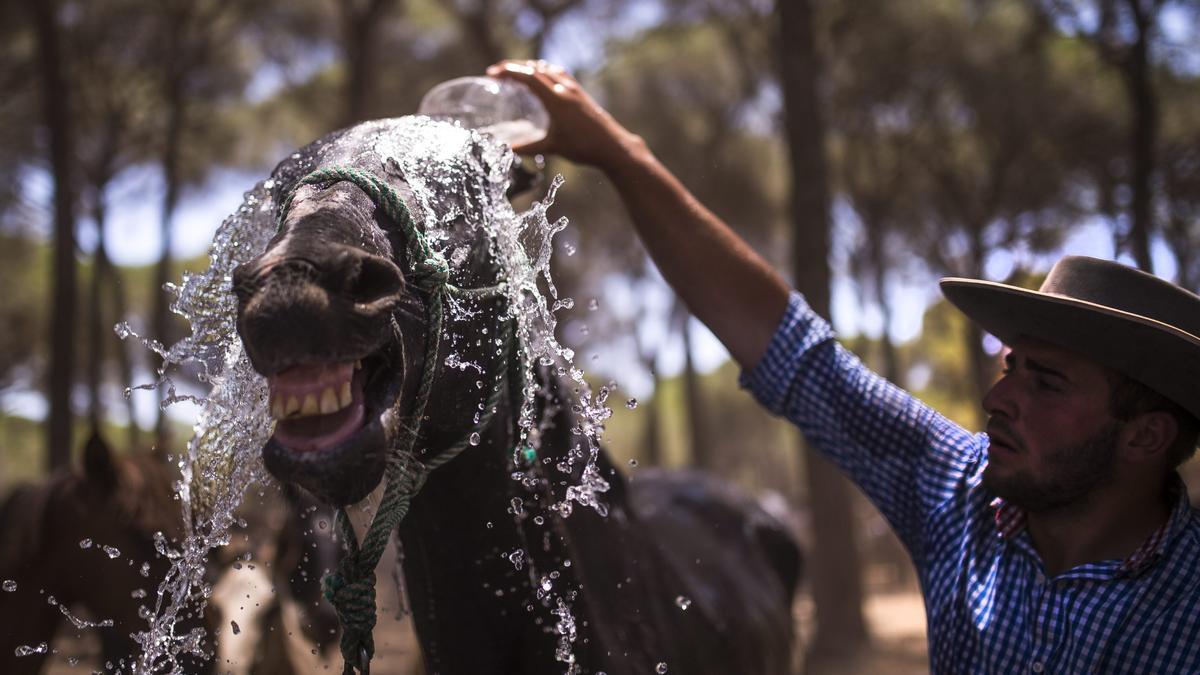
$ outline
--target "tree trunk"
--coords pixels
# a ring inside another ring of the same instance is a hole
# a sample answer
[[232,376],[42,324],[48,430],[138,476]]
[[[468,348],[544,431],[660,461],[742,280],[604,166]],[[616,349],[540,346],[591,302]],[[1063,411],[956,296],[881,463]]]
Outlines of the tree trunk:
[[[815,41],[812,6],[810,0],[776,0],[780,78],[784,101],[784,121],[792,170],[791,199],[793,230],[792,261],[796,286],[818,313],[828,317],[830,300],[829,243],[829,204],[824,146],[824,131],[818,89],[819,67]],[[848,483],[829,462],[810,451],[806,456],[808,485],[813,519],[812,584],[817,626],[809,657],[814,662],[853,655],[867,640],[867,631],[862,609],[863,595],[853,513]]]
[[370,99],[374,89],[376,69],[376,52],[382,16],[386,13],[393,0],[368,0],[365,6],[359,8],[354,2],[343,2],[339,4],[343,28],[342,42],[347,71],[346,75],[345,104],[341,126],[349,126],[368,118],[370,107]]
[[89,170],[93,202],[92,213],[96,234],[96,243],[92,259],[92,275],[90,281],[88,301],[88,351],[87,380],[89,396],[89,421],[94,434],[104,416],[102,396],[100,390],[103,378],[104,348],[105,341],[112,338],[111,334],[106,337],[102,326],[106,319],[103,309],[102,287],[111,277],[111,264],[108,259],[105,240],[107,212],[106,193],[121,140],[122,116],[114,110],[106,114],[103,138],[100,150],[94,159],[95,163]]
[[104,269],[107,256],[104,243],[104,225],[105,219],[104,186],[97,186],[93,211],[97,240],[96,247],[93,253],[91,275],[88,292],[88,344],[87,383],[89,399],[88,415],[91,428],[96,430],[104,414],[100,390],[104,357],[104,342],[109,336],[105,336],[102,331],[103,317],[101,288],[104,281]]
[[889,332],[893,314],[891,306],[887,297],[886,280],[887,258],[883,250],[883,227],[875,221],[867,226],[868,236],[867,247],[871,262],[873,289],[876,301],[880,309],[883,326],[880,339],[882,374],[887,380],[903,388],[900,366],[895,346]]
[[[90,413],[93,425],[103,417],[103,407],[99,398],[104,350],[100,345],[106,340],[115,345],[119,380],[122,387],[131,386],[133,379],[133,371],[129,352],[131,343],[124,340],[113,342],[112,322],[126,320],[126,299],[120,275],[108,256],[105,241],[107,214],[105,199],[108,179],[98,179],[94,187],[96,202],[92,211],[97,230],[97,245],[93,258],[93,283],[90,293],[93,322],[90,328],[93,336],[89,348],[92,353],[90,357],[97,365],[89,367],[89,391],[93,401]],[[127,435],[128,449],[138,448],[140,431],[137,421],[135,404],[131,396],[125,398],[128,418]],[[107,287],[109,294],[107,300],[111,313],[107,322],[101,309],[104,301],[101,297],[102,287]]]
[[[162,161],[162,168],[165,186],[160,223],[161,248],[160,257],[155,267],[153,294],[155,300],[152,324],[152,336],[168,347],[172,344],[174,333],[170,315],[169,298],[164,286],[170,281],[173,235],[173,218],[177,205],[180,188],[180,160],[183,131],[185,127],[186,103],[180,79],[176,77],[168,77],[165,85],[168,116]],[[157,415],[155,429],[155,446],[165,451],[168,442],[167,415],[160,405]],[[161,402],[162,391],[158,394]],[[174,69],[167,69],[170,74]]]
[[660,394],[658,378],[655,376],[655,394],[641,406],[641,415],[645,421],[642,431],[642,449],[640,453],[641,458],[648,466],[659,467],[664,466],[664,454],[661,441],[660,425],[660,418],[658,398]]
[[[116,321],[128,321],[126,297],[120,272],[106,259],[106,278],[111,294],[111,307]],[[119,340],[117,344],[117,361],[121,386],[127,388],[132,386],[134,377],[131,352],[135,343],[130,340]],[[128,425],[127,429],[129,449],[138,449],[140,441],[141,431],[137,418],[135,401],[131,395],[125,395],[125,399],[128,418]]]
[[1157,140],[1158,115],[1156,98],[1151,79],[1149,55],[1151,34],[1153,30],[1152,16],[1148,16],[1131,0],[1130,11],[1135,21],[1137,33],[1122,68],[1133,115],[1130,143],[1132,162],[1131,188],[1132,195],[1129,241],[1138,268],[1153,273],[1153,265],[1150,253],[1150,240],[1153,228],[1152,215],[1152,182],[1155,169],[1155,148]]
[[[996,361],[984,351],[983,342],[984,331],[973,321],[967,319],[964,324],[965,351],[968,361],[969,375],[973,384],[974,401],[981,402],[995,381],[996,373]],[[983,226],[973,224],[966,229],[970,234],[970,267],[965,276],[978,279],[983,278],[984,260]],[[986,424],[986,414],[981,405],[973,406],[975,414],[976,424],[975,428],[982,429]]]
[[686,422],[691,451],[691,463],[695,467],[711,471],[716,470],[714,453],[710,436],[707,432],[705,422],[707,418],[703,398],[702,388],[694,363],[690,326],[690,315],[681,300],[677,296],[673,312],[673,321],[676,325],[683,342],[684,364],[683,374]]
[[640,456],[649,466],[660,467],[664,465],[665,455],[661,439],[660,403],[662,394],[662,384],[656,365],[656,351],[650,346],[644,345],[634,328],[634,338],[637,345],[639,361],[652,377],[653,394],[644,401],[640,409],[641,415],[645,418]]
[[69,109],[71,89],[66,85],[59,44],[60,33],[57,21],[57,3],[52,0],[32,0],[29,4],[34,14],[40,62],[44,121],[48,130],[51,169],[54,177],[54,208],[52,286],[52,307],[50,324],[51,356],[48,391],[49,410],[46,422],[47,468],[52,469],[66,465],[70,461],[72,446],[71,388],[74,371],[76,301],[75,222],[74,204],[75,192],[72,169],[74,151]]
[[494,0],[478,0],[474,9],[462,7],[460,3],[449,0],[443,0],[442,4],[446,6],[456,17],[465,37],[464,42],[471,45],[479,57],[482,66],[494,63],[508,56],[495,31],[498,19]]

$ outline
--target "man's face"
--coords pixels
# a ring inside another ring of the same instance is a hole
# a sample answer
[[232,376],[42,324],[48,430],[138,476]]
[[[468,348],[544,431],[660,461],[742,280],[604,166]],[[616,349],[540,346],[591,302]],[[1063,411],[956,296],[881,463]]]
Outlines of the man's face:
[[984,398],[983,405],[989,416],[987,431],[990,437],[989,462],[983,476],[985,488],[1033,514],[1060,509],[1081,502],[1112,481],[1116,471],[1116,446],[1120,423],[1110,416],[1109,383],[1106,370],[1094,362],[1055,345],[1029,338],[1018,339],[1005,356],[1005,373]]

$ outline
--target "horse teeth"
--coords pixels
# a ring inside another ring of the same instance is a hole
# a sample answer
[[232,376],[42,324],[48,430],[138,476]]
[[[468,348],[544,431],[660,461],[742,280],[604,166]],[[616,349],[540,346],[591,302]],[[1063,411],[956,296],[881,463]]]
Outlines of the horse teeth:
[[282,396],[271,396],[271,405],[270,403],[271,414],[274,419],[283,419],[285,416],[285,404]]
[[348,407],[352,402],[351,383],[348,381],[342,384],[340,392],[340,403],[341,407]]
[[284,412],[284,417],[291,416],[301,410],[301,404],[299,398],[293,395],[293,396],[288,397]]
[[315,393],[310,393],[305,396],[300,412],[300,416],[309,416],[319,414],[320,409],[317,397]]
[[326,387],[321,394],[320,405],[320,414],[330,414],[335,412],[340,409],[338,395],[332,387]]

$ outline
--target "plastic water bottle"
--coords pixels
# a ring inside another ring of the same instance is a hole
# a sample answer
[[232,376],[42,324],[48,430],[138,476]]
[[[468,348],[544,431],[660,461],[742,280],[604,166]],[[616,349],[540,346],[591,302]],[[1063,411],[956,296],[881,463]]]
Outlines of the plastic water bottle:
[[462,126],[486,133],[500,141],[512,145],[533,143],[545,137],[549,124],[549,117],[542,103],[526,86],[512,81],[486,77],[463,77],[444,82],[435,86],[423,97],[417,112],[436,119],[459,122]]

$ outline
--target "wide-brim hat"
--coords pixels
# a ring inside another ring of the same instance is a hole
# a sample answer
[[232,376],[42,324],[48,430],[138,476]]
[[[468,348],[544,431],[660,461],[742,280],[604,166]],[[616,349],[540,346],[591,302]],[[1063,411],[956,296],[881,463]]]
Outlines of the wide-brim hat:
[[1022,336],[1037,338],[1071,350],[1138,381],[1176,403],[1200,419],[1200,296],[1152,275],[1115,262],[1080,256],[1068,256],[1057,262],[1038,291],[1001,283],[960,278],[943,278],[939,284],[945,297],[979,326],[1009,345]]

